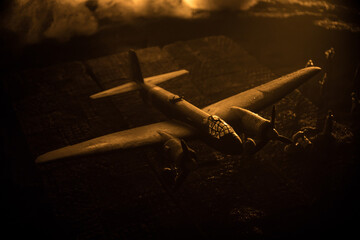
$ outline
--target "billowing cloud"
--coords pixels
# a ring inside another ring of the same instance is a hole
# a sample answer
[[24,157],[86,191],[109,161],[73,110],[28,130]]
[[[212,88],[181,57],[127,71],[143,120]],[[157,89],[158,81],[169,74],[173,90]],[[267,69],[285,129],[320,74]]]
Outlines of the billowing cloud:
[[241,0],[243,1],[235,0],[184,0],[185,3],[192,8],[196,9],[211,10],[220,10],[227,9],[242,10],[246,10],[255,5],[260,0]]
[[[189,18],[197,17],[196,10],[203,10],[208,11],[227,10],[244,11],[249,10],[254,16],[271,17],[288,17],[302,15],[309,15],[323,17],[326,12],[333,11],[336,6],[323,0],[14,0],[7,14],[3,19],[2,26],[20,36],[24,43],[35,43],[47,38],[56,39],[60,41],[68,41],[71,37],[80,35],[84,36],[91,35],[97,32],[99,28],[99,22],[104,19],[125,23],[130,23],[135,19],[139,17],[166,17]],[[262,3],[261,8],[254,8],[258,3]]]
[[44,38],[55,38],[61,41],[65,41],[74,35],[89,35],[95,33],[98,27],[98,22],[90,10],[85,5],[85,1],[61,0],[44,1],[40,0],[15,0],[3,21],[3,26],[8,29],[20,35],[26,43],[35,43]]
[[257,0],[46,0],[14,0],[10,10],[3,23],[4,27],[20,35],[25,43],[35,43],[44,38],[53,38],[62,41],[68,41],[72,36],[81,35],[90,35],[96,33],[98,29],[99,20],[104,19],[110,19],[116,21],[130,22],[137,17],[167,17],[190,18],[194,16],[194,10],[200,9],[207,10],[212,10],[232,8],[243,10],[248,8],[257,2]]

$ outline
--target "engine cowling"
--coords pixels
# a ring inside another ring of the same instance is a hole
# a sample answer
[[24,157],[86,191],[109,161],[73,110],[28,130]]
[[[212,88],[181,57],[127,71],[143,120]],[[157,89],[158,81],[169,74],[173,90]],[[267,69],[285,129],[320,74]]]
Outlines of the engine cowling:
[[[248,146],[246,147],[248,153],[253,153],[259,150],[270,140],[277,140],[289,144],[293,142],[288,138],[279,134],[275,128],[275,106],[273,106],[272,112],[270,121],[253,112],[249,110],[243,108],[237,107],[232,107],[231,109],[237,116],[237,131],[243,133],[247,138],[246,142]],[[255,143],[254,139],[258,140]]]
[[195,151],[188,146],[184,140],[175,137],[167,133],[163,132],[158,133],[163,137],[165,141],[163,145],[163,150],[167,159],[173,167],[171,168],[165,168],[163,171],[163,175],[166,174],[166,176],[173,176],[173,179],[169,180],[172,184],[175,190],[184,182],[189,173],[190,173],[198,168],[197,157]]
[[231,110],[237,114],[238,118],[238,122],[241,128],[240,131],[244,133],[245,135],[259,138],[263,135],[266,130],[266,129],[271,127],[271,125],[270,121],[251,111],[243,108],[237,107],[232,107]]

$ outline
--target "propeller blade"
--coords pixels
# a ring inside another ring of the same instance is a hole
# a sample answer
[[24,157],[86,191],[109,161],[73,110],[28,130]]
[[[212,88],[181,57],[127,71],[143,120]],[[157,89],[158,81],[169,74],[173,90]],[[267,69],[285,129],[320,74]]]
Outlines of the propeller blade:
[[276,111],[276,109],[275,105],[273,105],[271,114],[271,118],[270,123],[272,128],[276,127],[275,126]]
[[269,128],[266,135],[266,140],[274,140],[278,138],[279,134],[275,128]]
[[268,134],[269,140],[277,140],[282,142],[286,144],[291,144],[292,142],[292,140],[284,136],[279,134],[276,130],[275,127],[276,109],[275,105],[273,105],[272,110],[270,124],[272,128],[272,129]]
[[187,156],[189,155],[189,148],[185,141],[182,139],[181,140],[181,145],[184,155]]
[[267,136],[267,140],[277,140],[282,142],[286,144],[291,144],[292,142],[292,140],[284,136],[279,134],[276,130],[277,129],[272,128],[269,132],[268,130]]

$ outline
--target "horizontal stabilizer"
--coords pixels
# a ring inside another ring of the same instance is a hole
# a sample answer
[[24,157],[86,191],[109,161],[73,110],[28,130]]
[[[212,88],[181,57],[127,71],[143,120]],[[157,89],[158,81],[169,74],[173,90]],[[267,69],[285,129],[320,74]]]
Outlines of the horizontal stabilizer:
[[149,84],[153,84],[155,85],[166,81],[172,79],[189,73],[187,70],[183,69],[184,70],[180,70],[167,73],[154,76],[150,77],[144,79],[144,82]]
[[[113,88],[100,92],[90,96],[90,98],[95,99],[114,95],[140,89],[140,86],[135,82],[129,82]],[[144,78],[144,82],[148,84],[153,84],[155,85],[177,77],[189,73],[188,71],[183,69],[184,70],[180,70],[163,74],[158,75],[150,77]]]
[[114,95],[123,93],[140,89],[140,87],[137,83],[133,82],[129,82],[107,90],[91,95],[90,98],[94,99],[101,98]]

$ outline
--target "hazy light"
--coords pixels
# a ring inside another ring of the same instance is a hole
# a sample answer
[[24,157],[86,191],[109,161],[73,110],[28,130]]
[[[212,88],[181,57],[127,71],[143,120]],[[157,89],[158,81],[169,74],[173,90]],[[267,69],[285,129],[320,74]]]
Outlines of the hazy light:
[[246,10],[260,1],[258,0],[183,0],[183,2],[193,9],[212,10],[222,10],[226,9],[241,10]]
[[[316,25],[330,29],[343,29],[355,32],[359,32],[359,27],[327,16],[334,16],[333,12],[335,5],[323,0],[13,0],[13,3],[7,16],[3,17],[3,27],[18,34],[25,43],[35,43],[40,41],[45,38],[52,38],[61,41],[68,41],[72,36],[83,35],[91,35],[95,33],[99,30],[99,20],[106,19],[119,23],[132,24],[138,17],[151,18],[171,17],[182,18],[207,17],[195,13],[199,10],[214,11],[221,10],[248,11],[251,15],[259,17],[275,17],[282,18],[307,15],[317,17],[323,17],[315,22]],[[264,3],[258,8],[251,8],[260,2]]]

